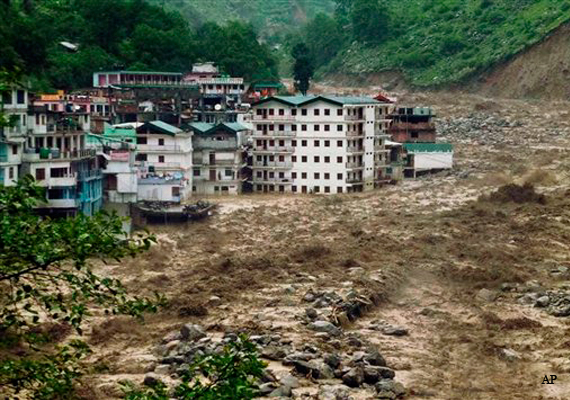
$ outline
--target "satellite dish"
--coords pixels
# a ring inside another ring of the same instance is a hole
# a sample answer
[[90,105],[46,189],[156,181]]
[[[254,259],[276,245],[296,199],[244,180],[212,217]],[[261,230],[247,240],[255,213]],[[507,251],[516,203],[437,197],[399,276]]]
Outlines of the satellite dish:
[[216,111],[218,111],[222,109],[222,108],[221,104],[216,104],[214,107]]

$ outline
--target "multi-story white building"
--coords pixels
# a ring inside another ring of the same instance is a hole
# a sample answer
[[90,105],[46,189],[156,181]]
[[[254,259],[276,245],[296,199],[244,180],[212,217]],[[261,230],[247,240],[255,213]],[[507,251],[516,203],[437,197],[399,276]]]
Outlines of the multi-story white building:
[[245,151],[243,144],[247,128],[238,123],[224,123],[216,125],[200,122],[189,124],[194,133],[193,138],[193,192],[200,195],[221,194],[239,194],[242,190],[242,182],[246,165]]
[[23,146],[28,128],[27,123],[28,91],[21,88],[14,88],[2,94],[0,105],[5,117],[11,122],[12,127],[0,127],[0,185],[4,185],[9,186],[14,185],[19,178],[21,173],[20,168]]
[[191,196],[192,180],[192,134],[162,121],[157,120],[144,123],[137,128],[137,148],[135,166],[139,169],[138,188],[138,200],[165,201],[180,203]]
[[391,104],[364,97],[314,96],[274,96],[253,104],[253,175],[252,180],[253,190],[257,192],[344,193],[371,190],[386,181],[387,156],[388,152],[385,145]]

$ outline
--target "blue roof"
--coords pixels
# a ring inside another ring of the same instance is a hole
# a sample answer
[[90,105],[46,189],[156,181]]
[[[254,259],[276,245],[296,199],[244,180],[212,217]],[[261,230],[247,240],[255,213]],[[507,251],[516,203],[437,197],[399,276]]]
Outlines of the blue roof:
[[137,127],[137,132],[144,132],[149,126],[153,127],[162,132],[173,136],[184,132],[179,128],[159,120],[154,121],[150,121],[145,123],[138,128]]
[[236,122],[230,123],[221,123],[216,125],[211,123],[195,122],[188,125],[195,131],[199,133],[211,133],[215,131],[220,129],[224,129],[229,130],[233,132],[237,132],[249,129],[241,124]]
[[405,150],[409,153],[423,153],[432,152],[436,153],[447,152],[453,152],[453,145],[449,143],[404,143],[403,146]]

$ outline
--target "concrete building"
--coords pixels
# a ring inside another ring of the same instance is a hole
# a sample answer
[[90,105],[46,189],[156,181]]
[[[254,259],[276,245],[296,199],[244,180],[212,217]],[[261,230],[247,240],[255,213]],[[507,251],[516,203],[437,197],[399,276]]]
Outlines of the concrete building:
[[425,107],[405,107],[397,106],[390,117],[392,121],[389,129],[389,133],[393,141],[401,143],[435,143],[436,139],[436,127],[432,120],[435,116],[431,108]]
[[144,123],[137,128],[137,148],[135,160],[135,166],[139,169],[138,186],[138,200],[165,201],[179,203],[191,196],[192,180],[192,134],[159,120]]
[[405,156],[404,173],[406,177],[415,177],[419,174],[453,168],[453,157],[454,153],[452,144],[446,143],[404,143],[403,146]]
[[89,113],[82,107],[76,107],[71,103],[63,104],[63,112],[59,106],[55,107],[42,103],[44,105],[30,105],[27,114],[29,128],[22,157],[22,172],[30,174],[35,178],[39,186],[45,187],[48,202],[39,206],[42,213],[58,216],[74,215],[78,212],[91,216],[102,208],[102,172],[94,150],[86,148],[86,138],[90,125]]
[[391,105],[365,97],[313,96],[278,96],[265,99],[253,104],[253,139],[252,182],[253,190],[257,192],[348,193],[370,190],[387,181],[388,151],[385,145]]
[[25,137],[29,128],[27,123],[28,91],[22,88],[14,88],[2,94],[1,102],[0,106],[6,117],[13,123],[14,127],[0,127],[0,185],[10,186],[15,184],[21,175],[21,169],[20,167]]
[[247,153],[244,147],[246,127],[237,123],[223,123],[216,125],[205,123],[194,123],[190,125],[194,133],[193,138],[193,193],[200,195],[223,194],[238,194],[242,192],[242,182],[249,174],[244,170],[247,166]]

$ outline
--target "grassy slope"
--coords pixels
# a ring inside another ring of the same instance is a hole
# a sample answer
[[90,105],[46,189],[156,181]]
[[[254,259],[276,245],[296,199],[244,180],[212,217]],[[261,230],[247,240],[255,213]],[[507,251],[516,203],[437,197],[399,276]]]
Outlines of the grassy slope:
[[570,19],[570,0],[387,0],[393,26],[391,30],[394,34],[384,43],[375,47],[368,47],[354,43],[333,60],[327,69],[328,72],[367,73],[389,70],[402,70],[411,83],[418,86],[436,86],[459,82],[472,75],[508,58],[540,40],[552,30]]
[[206,21],[222,22],[233,19],[242,19],[251,22],[258,30],[262,38],[272,42],[277,42],[287,33],[300,26],[319,12],[331,13],[334,8],[334,0],[148,0],[153,3],[160,4],[179,10],[195,27]]

